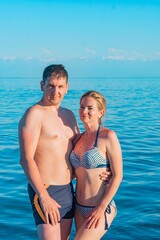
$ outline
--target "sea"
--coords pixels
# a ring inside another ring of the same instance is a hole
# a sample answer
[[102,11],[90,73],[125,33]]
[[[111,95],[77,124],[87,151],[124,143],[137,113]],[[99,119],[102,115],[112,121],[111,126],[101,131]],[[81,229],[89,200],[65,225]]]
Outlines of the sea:
[[[111,226],[108,232],[102,239],[107,240],[156,240],[160,239],[160,78],[145,77],[137,78],[111,78],[107,77],[101,78],[89,78],[73,78],[69,79],[69,90],[61,105],[68,108],[73,111],[77,119],[81,131],[83,131],[83,126],[78,116],[79,100],[82,94],[89,90],[96,90],[102,93],[107,99],[107,112],[104,121],[104,125],[117,133],[122,149],[123,155],[124,175],[123,180],[118,191],[115,196],[115,200],[118,208],[118,213]],[[18,122],[26,109],[35,103],[42,97],[42,93],[40,89],[39,78],[0,78],[0,94],[1,98],[0,105],[0,239],[13,240],[36,240],[37,236],[27,192],[27,181],[23,171],[19,163],[19,149],[17,131]],[[70,240],[74,239],[75,233],[75,226],[73,222]]]

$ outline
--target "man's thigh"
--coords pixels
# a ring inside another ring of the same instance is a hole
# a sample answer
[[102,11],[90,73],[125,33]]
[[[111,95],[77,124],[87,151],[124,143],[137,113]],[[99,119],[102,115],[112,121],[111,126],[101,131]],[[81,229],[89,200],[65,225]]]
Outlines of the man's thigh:
[[60,224],[59,223],[57,224],[54,226],[53,226],[50,224],[41,224],[37,225],[37,229],[38,237],[39,240],[61,240]]
[[72,223],[72,219],[61,219],[60,223],[61,233],[61,240],[65,240],[69,239],[70,234],[71,230]]

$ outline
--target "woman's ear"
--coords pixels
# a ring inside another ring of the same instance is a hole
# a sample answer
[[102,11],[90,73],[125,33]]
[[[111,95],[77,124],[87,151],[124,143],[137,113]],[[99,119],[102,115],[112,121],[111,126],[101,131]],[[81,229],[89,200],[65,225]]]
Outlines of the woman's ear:
[[100,115],[100,118],[104,116],[104,109],[103,109],[99,111]]

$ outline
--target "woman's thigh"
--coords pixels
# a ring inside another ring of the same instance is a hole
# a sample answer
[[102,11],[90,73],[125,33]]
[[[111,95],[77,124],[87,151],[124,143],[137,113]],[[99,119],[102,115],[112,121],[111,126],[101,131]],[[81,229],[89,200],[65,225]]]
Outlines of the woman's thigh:
[[106,226],[107,224],[108,228],[109,228],[116,214],[116,210],[112,205],[111,208],[111,213],[105,213],[104,217],[102,218],[97,227],[98,228],[88,229],[84,223],[84,219],[85,220],[82,216],[80,216],[81,214],[77,212],[76,216],[77,220],[76,226],[77,228],[77,233],[75,239],[76,240],[83,240],[88,239],[97,240],[101,238],[107,231]]

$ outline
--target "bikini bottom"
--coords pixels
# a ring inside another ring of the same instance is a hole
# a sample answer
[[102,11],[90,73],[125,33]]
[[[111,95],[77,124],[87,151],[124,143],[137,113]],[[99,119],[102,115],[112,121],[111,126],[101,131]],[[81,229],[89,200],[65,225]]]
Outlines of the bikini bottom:
[[[87,216],[96,206],[86,206],[79,204],[76,200],[76,208],[83,217],[86,218]],[[107,219],[106,213],[110,214],[111,212],[111,206],[112,206],[116,209],[116,213],[117,211],[116,205],[114,200],[111,200],[111,201],[107,207],[104,213],[105,219],[105,230],[108,230],[109,229]]]

